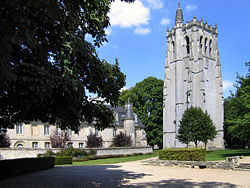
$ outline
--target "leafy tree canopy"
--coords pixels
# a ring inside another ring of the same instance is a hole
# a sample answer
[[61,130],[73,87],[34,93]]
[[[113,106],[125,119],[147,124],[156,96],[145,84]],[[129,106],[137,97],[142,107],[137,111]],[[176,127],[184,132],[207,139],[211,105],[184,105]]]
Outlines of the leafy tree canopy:
[[8,135],[4,134],[6,133],[1,133],[0,131],[0,148],[6,148],[10,147],[11,143],[9,138]]
[[119,99],[119,104],[124,105],[128,100],[132,101],[133,105],[133,110],[140,118],[142,122],[146,127],[146,133],[148,144],[152,146],[156,145],[160,148],[162,148],[163,140],[162,142],[163,110],[163,87],[164,83],[163,80],[158,79],[153,77],[149,77],[136,84],[137,85],[129,90],[123,91]]
[[[118,62],[112,65],[98,57],[95,48],[101,46],[103,42],[107,41],[104,29],[110,26],[108,14],[112,0],[76,0],[72,1],[62,0],[2,0],[0,3],[0,43],[1,47],[0,56],[0,125],[6,128],[13,128],[16,123],[39,120],[53,124],[58,123],[62,129],[68,128],[77,131],[81,121],[87,121],[92,122],[95,118],[96,126],[101,129],[110,125],[114,118],[111,111],[104,106],[101,102],[89,100],[88,92],[94,93],[103,98],[112,105],[116,105],[120,94],[119,91],[125,84],[125,76],[120,70]],[[88,33],[93,39],[93,44],[85,40]],[[124,0],[131,3],[134,0]]]
[[113,142],[112,146],[119,147],[131,147],[132,143],[132,140],[130,135],[126,135],[126,134],[122,132],[118,132],[120,133],[118,134],[114,137],[113,138],[112,142]]
[[187,109],[184,113],[180,122],[180,126],[178,131],[178,135],[177,137],[179,141],[188,145],[190,142],[194,142],[197,148],[199,142],[201,141],[205,143],[205,148],[208,141],[209,140],[213,140],[217,134],[217,132],[215,126],[212,121],[212,120],[207,112],[204,113],[201,108],[197,107],[192,107],[191,105],[191,108]]
[[224,136],[228,147],[242,147],[246,146],[250,147],[250,73],[249,75],[250,67],[250,62],[249,62],[245,64],[248,68],[248,72],[245,76],[241,76],[237,73],[236,82],[237,84],[235,85],[236,89],[236,92],[231,94],[227,99],[225,99],[224,109],[225,113],[224,130],[225,131]]

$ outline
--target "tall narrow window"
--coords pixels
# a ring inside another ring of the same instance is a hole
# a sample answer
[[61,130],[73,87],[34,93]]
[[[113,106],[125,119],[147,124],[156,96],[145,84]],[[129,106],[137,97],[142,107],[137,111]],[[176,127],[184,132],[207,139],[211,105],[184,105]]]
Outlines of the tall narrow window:
[[95,129],[95,134],[98,135],[99,133],[99,131],[96,127]]
[[113,137],[117,136],[116,135],[117,129],[114,128],[113,131]]
[[209,39],[205,38],[204,46],[205,48],[205,54],[207,54],[207,40]]
[[209,55],[211,58],[212,50],[212,40],[210,40],[209,43]]
[[175,55],[175,46],[174,41],[172,41],[172,45],[173,53],[173,58]]
[[38,142],[32,142],[32,148],[38,148]]
[[23,134],[23,127],[21,123],[19,124],[17,124],[16,127],[16,134]]
[[73,147],[73,142],[70,142],[66,145],[69,147]]
[[49,135],[49,125],[44,125],[44,135]]
[[200,49],[202,49],[203,45],[202,46],[203,40],[203,36],[200,36]]
[[79,148],[83,148],[83,143],[79,143]]
[[185,37],[186,45],[186,50],[187,54],[190,54],[190,44],[189,37],[187,36]]
[[68,135],[71,136],[72,136],[72,130],[70,129],[68,129]]
[[50,148],[50,142],[45,142],[45,148]]
[[56,135],[60,135],[61,131],[60,127],[58,126],[56,126]]

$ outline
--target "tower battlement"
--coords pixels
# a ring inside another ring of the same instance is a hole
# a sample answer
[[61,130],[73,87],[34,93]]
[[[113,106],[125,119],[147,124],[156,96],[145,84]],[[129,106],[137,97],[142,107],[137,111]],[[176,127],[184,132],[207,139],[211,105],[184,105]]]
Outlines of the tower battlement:
[[[214,27],[213,26],[208,24],[206,20],[206,22],[203,22],[203,19],[199,20],[198,21],[196,17],[194,17],[192,21],[186,21],[186,22],[182,24],[182,30],[192,29],[193,27],[197,27],[202,30],[206,31],[215,35],[218,35],[218,27],[216,23]],[[167,29],[167,37],[168,37],[174,34],[177,27],[178,29],[179,27],[179,24],[178,26],[172,27],[172,28],[170,31],[168,27]]]

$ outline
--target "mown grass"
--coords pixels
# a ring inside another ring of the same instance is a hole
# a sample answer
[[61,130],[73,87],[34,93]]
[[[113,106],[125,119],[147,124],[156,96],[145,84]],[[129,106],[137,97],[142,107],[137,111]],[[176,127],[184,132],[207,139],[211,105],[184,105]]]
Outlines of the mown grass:
[[206,161],[210,161],[225,160],[226,157],[235,156],[250,156],[250,149],[227,149],[223,150],[218,150],[212,151],[208,151],[206,157]]
[[102,159],[92,160],[81,162],[73,162],[73,165],[98,165],[109,164],[113,164],[127,162],[135,161],[140,160],[147,159],[151,158],[156,157],[158,156],[158,152],[156,149],[153,154],[149,154],[134,156],[125,157],[113,158]]
[[[73,165],[99,165],[112,164],[128,162],[146,159],[147,159],[159,156],[158,155],[159,150],[155,150],[153,154],[149,154],[134,156],[124,157],[114,158],[102,159],[92,160],[81,162],[73,162]],[[208,151],[206,157],[206,161],[212,161],[225,160],[226,157],[235,156],[250,156],[250,149],[235,149],[229,150],[231,149],[224,149],[226,150],[222,150]]]

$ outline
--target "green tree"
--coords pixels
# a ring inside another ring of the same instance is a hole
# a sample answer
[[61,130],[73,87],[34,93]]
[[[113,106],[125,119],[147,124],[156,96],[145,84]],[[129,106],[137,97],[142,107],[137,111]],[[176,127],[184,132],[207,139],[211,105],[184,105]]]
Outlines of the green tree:
[[163,80],[158,79],[153,77],[149,77],[138,83],[133,87],[129,90],[123,91],[119,99],[119,104],[124,105],[128,100],[132,101],[133,105],[133,110],[140,118],[142,122],[146,127],[145,129],[147,138],[148,144],[152,146],[156,145],[160,148],[162,148],[163,143],[162,139],[163,133],[162,125],[163,127],[163,87],[164,83]]
[[112,146],[119,147],[131,147],[132,143],[132,140],[130,135],[126,135],[126,134],[122,132],[118,132],[120,133],[118,134],[113,138],[112,142],[113,142]]
[[[81,121],[86,121],[91,122],[95,117],[96,126],[101,129],[107,127],[114,119],[112,112],[103,105],[103,103],[90,101],[88,97],[88,93],[94,93],[103,98],[112,105],[116,105],[120,94],[119,91],[125,84],[125,76],[120,70],[118,62],[112,65],[98,58],[95,48],[101,46],[103,42],[107,41],[106,37],[105,30],[110,24],[108,14],[112,0],[86,0],[82,1],[50,0],[2,0],[0,3],[0,43],[1,47],[0,56],[0,125],[6,128],[13,128],[16,123],[38,120],[52,124],[57,123],[64,129],[71,129],[77,131]],[[94,41],[91,43],[86,40],[87,33]],[[131,2],[134,0],[123,0],[127,2]]]
[[208,140],[212,140],[216,137],[217,133],[216,129],[212,121],[212,120],[207,112],[204,113],[201,108],[197,107],[194,107],[190,106],[192,107],[188,109],[184,112],[181,122],[180,120],[180,125],[177,137],[179,141],[188,145],[190,142],[194,142],[196,149],[200,141],[204,142],[205,146],[205,150]]
[[10,147],[11,143],[9,138],[7,134],[6,136],[6,133],[0,133],[0,148],[6,148]]
[[103,145],[103,141],[102,137],[97,135],[98,134],[91,134],[87,136],[87,148],[100,147],[104,146]]
[[60,133],[56,131],[50,136],[50,140],[52,148],[65,148],[67,143],[67,142],[71,141],[71,139],[67,131],[61,131]]
[[244,147],[248,146],[250,149],[250,76],[249,72],[250,66],[250,62],[246,63],[246,65],[248,68],[248,72],[245,76],[241,76],[237,74],[236,81],[237,84],[235,85],[236,89],[236,92],[231,94],[226,100],[225,98],[224,109],[225,114],[224,119],[225,117],[224,126],[224,138],[228,147]]

